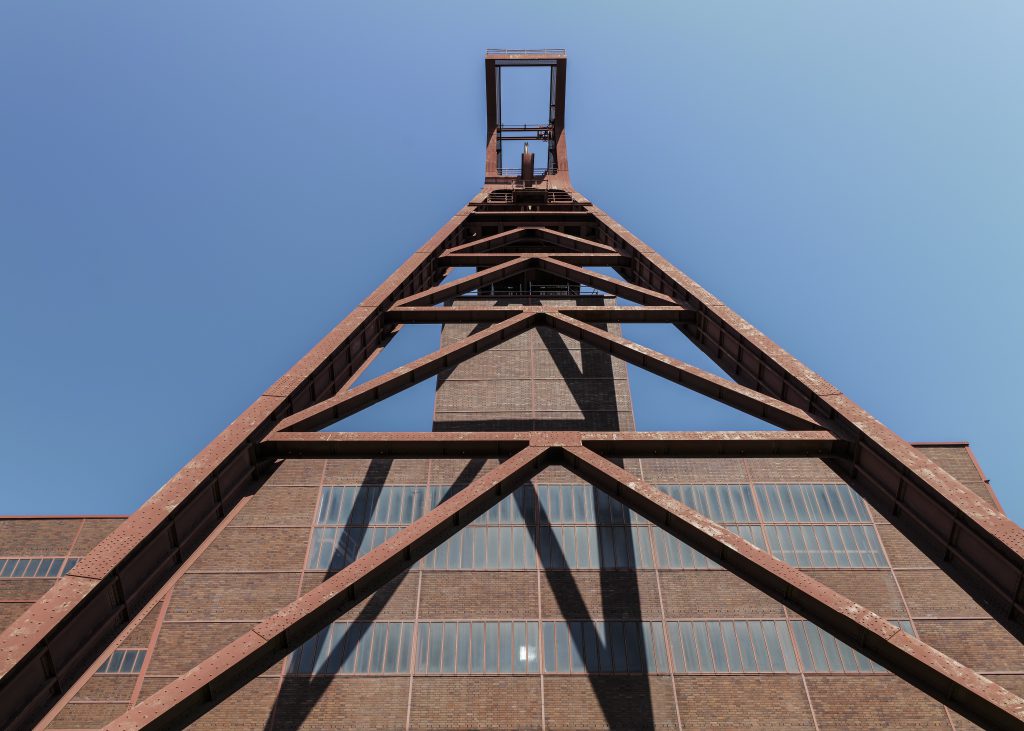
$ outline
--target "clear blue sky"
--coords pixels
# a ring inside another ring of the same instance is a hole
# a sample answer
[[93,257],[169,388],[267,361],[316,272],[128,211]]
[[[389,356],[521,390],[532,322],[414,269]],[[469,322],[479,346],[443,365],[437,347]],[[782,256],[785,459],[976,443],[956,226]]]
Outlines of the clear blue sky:
[[[485,3],[8,2],[0,8],[0,274],[0,368],[5,410],[0,435],[0,513],[129,513],[170,477],[479,189],[484,168],[483,48],[565,46],[569,51],[568,141],[575,187],[908,440],[969,440],[1012,517],[1024,520],[1020,371],[1024,213],[1024,5],[1019,2],[657,3],[626,11],[623,3]],[[748,426],[650,377],[633,381],[639,427],[653,429]],[[429,429],[429,385],[354,419],[359,428]],[[433,347],[436,328],[402,335],[380,369]],[[672,353],[687,352],[673,334],[647,328],[633,335]]]

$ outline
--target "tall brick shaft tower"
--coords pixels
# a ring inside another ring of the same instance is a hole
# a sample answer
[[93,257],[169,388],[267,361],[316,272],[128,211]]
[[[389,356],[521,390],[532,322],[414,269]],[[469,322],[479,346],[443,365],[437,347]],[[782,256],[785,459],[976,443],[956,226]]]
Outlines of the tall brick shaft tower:
[[[547,50],[487,52],[487,172],[482,190],[382,285],[132,516],[0,519],[1,728],[526,729],[851,729],[1024,728],[1023,531],[1004,516],[965,444],[909,445],[616,223],[571,186],[566,153],[564,52]],[[636,432],[625,365],[631,364],[766,422],[764,431]],[[346,416],[437,376],[433,432],[357,433],[343,430]],[[500,77],[507,66],[550,67],[550,115],[539,124],[511,127],[501,122]],[[361,374],[400,327],[443,324],[439,350],[368,381]],[[659,323],[693,342],[728,378],[638,345],[622,335],[634,323]],[[526,138],[547,143],[547,162],[523,152],[518,169],[503,168],[504,145]]]

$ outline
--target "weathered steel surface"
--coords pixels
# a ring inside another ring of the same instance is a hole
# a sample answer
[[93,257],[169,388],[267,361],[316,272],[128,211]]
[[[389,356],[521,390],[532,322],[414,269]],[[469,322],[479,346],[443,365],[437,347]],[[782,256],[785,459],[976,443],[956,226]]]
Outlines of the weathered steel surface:
[[825,630],[969,719],[993,729],[1024,729],[1024,700],[910,635],[873,612],[847,598],[801,571],[773,557],[747,541],[585,447],[565,447],[566,464],[571,469],[661,528],[700,551],[748,582],[812,621]]
[[[267,435],[257,450],[260,458],[442,458],[484,456],[496,457],[515,453],[537,439],[538,432],[411,432],[407,433],[299,432],[279,431]],[[556,433],[559,440],[583,445],[605,456],[616,457],[714,457],[718,456],[844,458],[846,444],[826,431],[758,432],[732,431],[708,432],[587,432],[561,431]]]
[[532,312],[547,314],[561,313],[579,320],[606,323],[683,323],[692,319],[696,313],[683,307],[675,306],[586,306],[579,307],[567,306],[562,307],[502,303],[501,306],[469,307],[394,307],[384,313],[385,321],[397,323],[472,323],[501,321],[519,313]]
[[122,730],[179,728],[207,707],[218,702],[300,645],[344,610],[396,576],[424,555],[497,503],[546,466],[549,448],[528,446],[460,491],[380,545],[266,620],[124,714],[105,728]]

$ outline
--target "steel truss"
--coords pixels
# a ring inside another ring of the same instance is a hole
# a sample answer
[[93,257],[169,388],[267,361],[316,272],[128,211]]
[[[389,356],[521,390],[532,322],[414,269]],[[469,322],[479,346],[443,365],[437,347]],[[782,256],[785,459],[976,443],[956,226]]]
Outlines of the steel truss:
[[[991,728],[1024,728],[1024,701],[805,574],[783,563],[629,473],[613,460],[629,457],[762,456],[821,458],[1016,637],[1023,640],[1024,531],[778,346],[575,191],[568,182],[564,132],[564,55],[545,60],[560,88],[553,93],[554,172],[521,191],[497,172],[492,128],[487,181],[480,193],[208,446],[8,628],[3,635],[0,675],[0,727],[29,726],[59,699],[236,506],[259,487],[281,458],[365,458],[487,457],[505,460],[434,510],[123,715],[110,728],[170,727],[195,717],[292,651],[352,604],[387,582],[549,464],[563,465],[750,583],[959,713]],[[364,433],[316,431],[536,327],[547,327],[786,430],[757,432],[524,432]],[[635,302],[634,306],[609,306],[599,297],[590,305],[547,300],[503,306],[449,307],[450,300],[534,270]],[[357,387],[352,384],[401,327],[418,323],[478,323],[480,331]],[[674,326],[735,379],[729,381],[599,328],[599,324],[654,321]],[[442,281],[454,266],[477,266],[476,273],[450,282]],[[541,189],[554,203],[519,205]],[[588,270],[588,266],[612,266],[622,279]]]

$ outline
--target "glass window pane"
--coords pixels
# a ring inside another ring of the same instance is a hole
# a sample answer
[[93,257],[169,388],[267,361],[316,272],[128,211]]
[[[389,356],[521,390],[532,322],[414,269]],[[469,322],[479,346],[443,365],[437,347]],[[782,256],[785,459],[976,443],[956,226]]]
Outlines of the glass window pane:
[[641,637],[639,623],[634,621],[621,623],[623,628],[626,653],[627,672],[646,672],[648,668],[646,652],[644,646],[641,641]]
[[[783,653],[783,642],[788,642],[788,632],[785,627],[785,622],[763,621],[759,624],[761,624],[766,642],[768,652],[771,659],[771,666],[773,671],[778,672],[783,672],[786,668],[785,659]],[[787,634],[783,635],[781,631],[787,631]]]
[[544,652],[544,668],[545,672],[554,672],[558,669],[557,660],[557,656],[556,631],[554,622],[543,622]]
[[567,624],[563,622],[555,623],[556,631],[557,653],[557,671],[566,673],[571,671],[570,656],[571,651],[570,648],[571,641]]
[[585,672],[582,652],[584,645],[582,622],[569,622],[569,629],[571,637],[570,648],[570,668],[573,673]]
[[512,627],[512,622],[499,622],[500,638],[500,672],[507,673],[512,671],[513,646]]
[[386,649],[384,654],[384,658],[382,672],[387,673],[394,673],[397,669],[398,658],[401,639],[402,623],[390,623],[387,627]]
[[368,673],[382,673],[385,647],[387,640],[387,623],[377,623],[373,625],[373,633],[370,660],[368,666]]
[[466,673],[471,672],[471,639],[472,625],[467,622],[461,622],[458,626],[458,635],[457,664],[456,671],[460,673]]
[[441,672],[449,674],[455,672],[457,635],[457,625],[453,622],[446,622],[444,625],[442,652]]
[[472,670],[475,674],[484,672],[486,668],[485,663],[485,624],[481,622],[472,622]]
[[430,638],[428,662],[428,672],[436,673],[441,671],[442,651],[444,636],[444,623],[436,622],[429,623],[430,631]]
[[610,621],[605,623],[605,631],[608,636],[608,643],[611,648],[611,655],[612,669],[616,673],[624,673],[629,670],[628,659],[626,653],[626,638],[623,629],[623,622],[619,621]]
[[693,622],[693,636],[699,658],[701,671],[708,672],[714,672],[716,669],[712,653],[711,644],[708,635],[708,630],[707,623],[703,622]]
[[539,656],[540,652],[539,643],[539,627],[537,622],[529,622],[527,625],[527,640],[528,646],[527,648],[528,672],[535,673],[539,671]]
[[529,654],[529,649],[526,637],[526,622],[515,622],[513,629],[514,634],[513,655],[514,662],[513,672],[520,673],[525,673],[527,670],[527,665]]
[[499,670],[500,651],[499,630],[498,623],[488,622],[486,625],[487,637],[486,660],[487,672],[496,674]]

